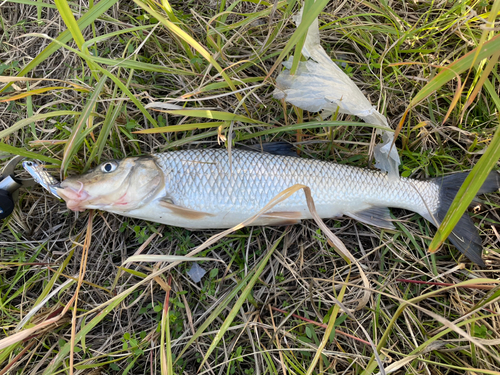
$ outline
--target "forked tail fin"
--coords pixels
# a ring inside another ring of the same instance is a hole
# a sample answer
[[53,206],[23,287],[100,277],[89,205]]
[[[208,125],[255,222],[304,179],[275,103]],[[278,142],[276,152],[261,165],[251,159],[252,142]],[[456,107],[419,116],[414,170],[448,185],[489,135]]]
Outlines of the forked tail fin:
[[[473,262],[484,268],[485,264],[482,258],[482,243],[477,229],[466,211],[459,221],[448,238],[455,247]],[[439,207],[434,215],[439,224],[442,222],[452,202],[461,186],[469,173],[465,172],[443,177],[435,178],[433,181],[440,186]],[[496,191],[500,188],[500,174],[493,170],[489,175],[477,194],[478,195]]]

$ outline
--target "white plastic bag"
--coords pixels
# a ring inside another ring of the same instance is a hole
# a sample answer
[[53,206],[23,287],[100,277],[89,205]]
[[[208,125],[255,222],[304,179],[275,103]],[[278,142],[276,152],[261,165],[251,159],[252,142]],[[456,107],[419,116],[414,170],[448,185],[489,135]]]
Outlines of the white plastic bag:
[[[386,118],[373,107],[357,86],[330,58],[320,44],[318,22],[317,18],[309,28],[305,43],[302,49],[302,53],[308,60],[304,62],[300,62],[295,75],[291,75],[289,70],[292,65],[292,57],[283,63],[286,69],[277,76],[277,88],[273,94],[276,99],[284,99],[288,102],[302,109],[312,112],[324,111],[323,118],[337,111],[341,113],[358,116],[368,123],[382,126],[388,130],[377,129],[377,134],[382,134],[383,142],[375,147],[374,154],[376,162],[375,166],[388,173],[389,178],[399,178],[398,167],[400,163],[399,157],[396,147],[391,147],[394,136],[394,132],[389,126]],[[302,16],[302,11],[294,17],[295,23],[299,26]]]

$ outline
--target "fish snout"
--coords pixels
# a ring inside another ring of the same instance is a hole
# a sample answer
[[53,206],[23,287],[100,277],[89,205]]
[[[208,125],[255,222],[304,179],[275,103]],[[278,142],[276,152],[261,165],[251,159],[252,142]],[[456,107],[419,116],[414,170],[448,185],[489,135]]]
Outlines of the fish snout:
[[82,206],[84,202],[89,198],[89,194],[84,190],[84,184],[78,181],[72,182],[63,181],[57,189],[57,193],[66,203],[68,208],[74,211],[84,211],[86,208]]

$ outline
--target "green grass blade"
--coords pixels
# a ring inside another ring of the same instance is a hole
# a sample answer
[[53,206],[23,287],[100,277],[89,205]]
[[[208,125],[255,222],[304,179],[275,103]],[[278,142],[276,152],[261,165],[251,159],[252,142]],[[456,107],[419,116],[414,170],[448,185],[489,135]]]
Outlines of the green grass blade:
[[312,23],[329,2],[329,0],[317,0],[311,7],[307,13],[302,15],[302,19],[300,24],[294,32],[278,57],[276,61],[271,69],[268,74],[268,78],[270,76],[283,60],[285,57],[291,50],[300,40],[303,36],[307,34],[309,28]]
[[[338,314],[340,310],[340,306],[336,303],[331,314],[329,320],[327,327],[324,332],[322,340],[308,369],[306,375],[312,375],[314,371],[316,365],[320,359],[323,350],[327,344],[330,338],[332,332],[335,328],[335,322],[336,324]],[[339,295],[337,298],[339,302],[342,302],[347,288],[345,283],[341,288]],[[346,283],[349,281],[350,271],[346,279]]]
[[[65,30],[50,44],[19,72],[18,77],[22,77],[35,68],[61,47],[65,43],[71,40],[72,35],[69,30]],[[99,17],[119,1],[117,0],[102,0],[98,3],[78,19],[77,23],[80,29],[81,30],[90,25]],[[2,92],[12,85],[10,83],[0,90]]]
[[[52,93],[59,90],[66,90],[85,91],[83,90],[76,90],[75,88],[60,86],[51,86],[42,88],[39,89],[29,90],[23,93],[10,96],[1,97],[0,102],[15,101],[26,98],[27,104],[32,101],[31,97],[35,95],[41,95],[47,92]],[[28,111],[27,115],[29,119],[34,115]],[[28,87],[28,82],[27,85]]]
[[488,176],[490,172],[500,158],[500,125],[496,131],[493,138],[484,154],[477,163],[467,177],[452,203],[447,213],[439,227],[429,247],[429,252],[435,252],[450,234],[474,198]]
[[[240,21],[228,24],[225,24],[225,20],[231,13],[230,9],[226,10],[223,15],[219,21],[221,25],[207,31],[207,38],[213,35],[218,35],[221,33],[227,33],[227,32],[235,29],[239,29],[253,22],[257,19],[269,16],[273,11],[274,6],[261,11],[249,14],[244,14],[244,18]],[[276,9],[279,9],[288,4],[286,3],[288,2],[283,1],[276,3]],[[231,6],[232,7],[238,4],[236,0]],[[221,47],[217,45],[217,47],[220,51]]]
[[[157,123],[152,117],[142,104],[128,88],[118,78],[107,70],[103,68],[96,64],[94,67],[98,70],[104,75],[110,78],[130,99],[144,115],[153,125],[153,126],[157,127]],[[59,41],[42,34],[26,34],[29,35],[34,35],[38,36],[45,37],[52,40],[57,44],[61,44],[65,48],[73,52],[83,59],[86,60],[93,60],[93,57],[86,55],[80,51],[63,44]]]
[[65,110],[55,111],[47,113],[41,114],[36,115],[26,119],[20,120],[10,127],[0,132],[0,139],[1,139],[26,126],[33,122],[44,120],[48,118],[60,116],[65,116],[69,115],[72,116],[79,115],[81,112]]
[[167,293],[162,311],[160,342],[160,352],[161,374],[169,375],[174,374],[173,367],[171,345],[170,322],[169,299],[169,295]]
[[142,104],[128,88],[114,75],[110,73],[104,69],[99,67],[98,69],[105,75],[112,79],[114,83],[118,85],[118,87],[122,90],[124,94],[126,94],[137,107],[151,123],[152,125],[156,127],[158,126],[156,120],[154,120],[148,111],[144,107]]
[[10,154],[23,156],[27,158],[40,160],[58,165],[60,165],[61,161],[41,154],[29,151],[19,148],[0,142],[0,151]]
[[[290,71],[290,75],[295,75],[302,57],[302,49],[305,43],[306,38],[308,29],[307,30],[307,31],[300,36],[297,43],[295,47],[295,52],[293,58],[292,65]],[[303,13],[301,14],[307,14],[310,10],[311,7],[314,2],[314,0],[305,0],[304,2]]]
[[[33,306],[37,306],[51,291],[53,287],[72,258],[75,251],[75,247],[72,248],[74,249],[72,249],[48,282],[45,286],[43,290],[33,304]],[[76,240],[80,239],[77,235]]]
[[[354,126],[365,126],[367,127],[387,129],[378,125],[369,124],[362,122],[325,121],[313,122],[294,124],[281,127],[276,127],[258,132],[243,134],[249,129],[255,126],[261,127],[268,124],[249,125],[238,127],[234,127],[233,129],[236,133],[235,141],[241,141],[249,139],[254,139],[262,136],[288,132],[294,132],[298,129],[312,129],[320,127],[331,127]],[[218,130],[212,130],[191,136],[186,136],[179,140],[170,142],[162,148],[162,151],[181,146],[188,143],[204,139],[218,135]],[[160,128],[143,130],[137,132],[155,134],[157,129],[161,129],[159,133],[167,132],[172,127],[164,127]],[[194,126],[198,124],[190,124]],[[212,127],[211,125],[206,127]]]
[[173,9],[168,1],[169,0],[161,0],[162,7],[171,21],[177,24],[182,24],[182,22],[176,17],[174,12]]
[[268,135],[284,132],[295,132],[296,130],[311,129],[322,127],[340,127],[345,126],[368,127],[387,130],[387,127],[372,124],[368,124],[363,122],[343,121],[313,121],[311,122],[301,123],[289,125],[288,126],[276,127],[258,132],[242,135],[237,138],[237,141],[241,141],[258,137]]
[[18,351],[18,349],[24,344],[21,342],[19,342],[12,345],[1,350],[0,351],[0,365],[3,365],[5,361],[6,361],[10,358],[14,358]]
[[182,356],[203,333],[213,321],[217,319],[220,314],[224,311],[233,298],[235,298],[239,291],[247,285],[254,276],[258,269],[260,268],[260,264],[256,269],[249,272],[229,293],[220,303],[218,303],[214,310],[210,315],[203,323],[200,327],[186,344],[182,350],[177,357],[179,360]]
[[39,7],[39,8],[43,7],[53,9],[57,9],[56,5],[39,1],[23,0],[8,0],[9,3],[13,3],[26,5]]
[[234,69],[235,72],[243,71],[249,67],[256,64],[258,62],[263,62],[275,57],[279,55],[279,51],[269,53],[271,54],[265,55],[266,53],[271,47],[279,34],[283,28],[283,26],[289,18],[298,0],[291,0],[284,2],[279,2],[275,5],[276,9],[280,9],[282,6],[286,5],[286,9],[284,11],[282,16],[276,24],[273,29],[266,41],[266,43],[257,50],[250,59],[250,61],[242,64]]
[[199,368],[201,369],[207,360],[210,355],[217,346],[217,345],[231,324],[238,313],[241,307],[245,301],[248,297],[254,285],[260,276],[270,258],[274,251],[277,247],[286,234],[285,233],[276,241],[268,251],[266,255],[260,263],[251,279],[234,305],[224,322],[219,329],[212,343],[207,351],[203,360]]
[[[246,123],[263,124],[262,122],[245,116],[239,115],[229,112],[225,112],[209,110],[183,109],[181,110],[161,110],[161,111],[172,115],[176,115],[190,117],[201,118],[205,118],[214,120],[229,121],[238,121]],[[140,131],[144,133],[147,133],[147,131]]]
[[85,42],[79,26],[74,16],[72,11],[69,6],[67,1],[63,0],[54,0],[56,6],[63,20],[71,34],[75,42],[80,50],[82,50],[83,43]]
[[433,79],[426,84],[411,101],[407,108],[412,108],[418,103],[423,100],[451,80],[457,77],[457,75],[462,73],[469,69],[473,66],[474,61],[480,61],[491,56],[500,50],[500,35],[498,35],[486,43],[485,42],[476,57],[476,48],[451,64],[443,68],[440,73],[436,75]]
[[[219,89],[225,88],[229,87],[227,82],[217,82],[215,83],[210,83],[203,87],[198,89],[193,93],[186,95],[182,96],[185,98],[192,96],[199,93],[208,92]],[[250,83],[261,82],[263,81],[265,77],[251,77],[247,78],[244,78],[235,83],[236,86],[242,85],[246,83]]]
[[[111,103],[109,108],[106,112],[106,116],[101,128],[98,138],[94,145],[91,148],[91,152],[86,162],[84,167],[83,172],[86,172],[90,167],[93,161],[97,158],[98,163],[99,162],[107,141],[115,123],[122,110],[123,106],[123,101],[119,101],[115,104]],[[131,69],[125,86],[128,88],[133,78],[134,73],[134,69]],[[112,96],[113,98],[117,98],[118,87],[115,85]],[[119,77],[121,69],[119,69],[117,74]]]
[[[448,211],[438,229],[429,247],[429,252],[435,252],[450,234],[474,198],[491,171],[500,158],[500,126],[498,126],[492,140],[484,153],[467,177],[452,203]],[[490,81],[487,78],[484,83],[486,88],[497,108],[497,111],[500,111],[500,99],[494,88]]]
[[[170,31],[182,40],[189,44],[193,48],[204,58],[211,64],[212,64],[221,75],[231,88],[234,91],[236,91],[236,87],[230,78],[225,71],[204,47],[188,34],[178,26],[168,20],[143,2],[139,0],[134,0],[134,2],[157,19]],[[241,103],[243,99],[239,93],[235,93],[235,95]],[[243,102],[243,105],[247,112],[248,115],[250,116],[248,109],[246,109],[246,105]]]
[[214,310],[198,329],[195,333],[187,343],[177,357],[179,360],[182,356],[203,333],[208,327],[224,310],[230,302],[237,294],[249,281],[254,273],[253,270],[247,274],[245,278],[240,281],[237,286],[233,288],[227,296],[219,303],[217,305]]
[[143,62],[126,59],[119,58],[115,59],[111,59],[103,57],[96,56],[92,56],[92,60],[97,63],[106,65],[111,66],[119,66],[124,68],[137,70],[141,71],[145,71],[177,75],[196,76],[197,73],[190,71],[162,66]]
[[83,51],[88,51],[88,48],[93,45],[102,42],[111,38],[115,36],[121,35],[127,33],[132,33],[136,31],[138,31],[150,29],[154,27],[156,25],[144,25],[142,26],[133,27],[129,28],[120,30],[106,34],[101,35],[98,37],[93,38],[83,43],[80,49]]
[[[118,267],[118,269],[131,274],[140,278],[146,278],[147,276],[147,274],[134,270],[127,268],[122,267]],[[114,283],[111,289],[113,289],[116,287],[116,283]]]
[[[250,125],[232,128],[236,133],[235,141],[239,141],[257,138],[262,136],[288,132],[294,132],[298,129],[312,129],[320,127],[330,127],[353,126],[362,126],[385,129],[387,128],[377,125],[369,124],[362,122],[325,121],[313,122],[294,124],[281,127],[276,127],[258,132],[243,134],[242,133],[255,126],[261,127],[264,125],[271,126],[266,124]],[[208,138],[217,135],[217,130],[213,130],[191,136],[185,137],[177,141],[171,142],[161,150],[164,150],[181,146],[190,142]],[[155,133],[156,129],[148,130],[150,129],[139,132]],[[170,127],[163,127],[161,132],[167,131]]]
[[[416,306],[417,303],[426,299],[442,293],[462,286],[488,284],[499,284],[500,281],[492,279],[482,278],[476,278],[478,279],[467,280],[452,286],[441,288],[419,296],[406,301],[402,301],[389,323],[377,346],[377,351],[380,353],[385,346],[392,330],[397,321],[401,315],[408,306]],[[361,375],[365,375],[372,374],[378,365],[375,360],[375,356],[373,354],[366,368]]]
[[[127,293],[123,293],[116,298],[89,322],[81,327],[79,331],[75,336],[75,344],[81,341],[83,337],[87,335],[96,325],[106,318],[108,314],[112,312],[128,295]],[[66,344],[62,347],[57,355],[51,362],[49,366],[45,370],[42,375],[51,375],[55,374],[57,369],[66,358],[66,356],[70,353],[71,347],[71,342],[66,342]]]
[[[122,102],[120,101],[115,104],[111,104],[110,107],[106,113],[105,119],[100,131],[97,139],[91,150],[89,157],[88,157],[82,172],[86,172],[90,167],[92,163],[96,158],[98,163],[103,152],[110,133],[116,120],[120,114],[122,107]],[[113,93],[113,97],[116,97],[116,87]]]
[[473,65],[477,60],[478,56],[481,49],[489,35],[493,35],[493,30],[487,30],[495,27],[495,20],[500,10],[500,0],[495,0],[492,7],[491,6],[491,11],[488,17],[488,19],[485,25],[487,27],[483,31],[480,39],[478,43],[478,48],[475,48],[475,54],[473,60]]
[[218,134],[218,130],[211,130],[213,131],[209,131],[191,136],[184,137],[176,141],[169,142],[169,143],[164,146],[161,150],[163,151],[181,146],[189,143],[195,141],[205,139],[209,137],[217,136]]
[[82,131],[91,115],[106,81],[106,77],[102,77],[98,82],[91,96],[87,102],[78,119],[66,144],[65,145],[63,157],[61,165],[61,172],[62,176],[65,176],[71,159],[78,151],[81,144],[83,143],[84,139],[82,135]]
[[[189,33],[189,29],[176,17],[172,8],[168,0],[161,0],[161,6],[167,15],[171,22],[175,24],[180,26],[187,33]],[[181,43],[186,54],[191,62],[195,57],[189,45],[185,40],[181,40]],[[194,63],[194,65],[199,72],[201,70],[198,63]]]
[[[26,97],[26,106],[27,118],[32,118],[34,114],[33,107],[33,103],[31,95],[30,95]],[[33,122],[29,124],[33,135],[34,137],[36,134],[35,127],[35,123]],[[30,92],[30,87],[29,82],[26,82],[26,88],[27,92]]]
[[155,262],[153,263],[162,262],[187,262],[210,261],[217,261],[216,259],[204,257],[192,257],[177,255],[164,255],[144,254],[135,255],[131,256],[124,261],[122,265],[127,265],[128,263],[137,262]]
[[[448,328],[442,330],[429,339],[425,342],[420,345],[407,355],[414,355],[420,353],[426,349],[429,345],[435,342],[444,336],[452,332],[452,329]],[[496,315],[492,314],[490,315],[482,315],[472,318],[456,323],[457,326],[460,327],[466,326],[477,321],[485,320],[486,321]]]
[[497,95],[496,90],[492,83],[487,78],[484,83],[484,86],[490,95],[490,97],[494,103],[498,110],[499,108],[500,110],[500,97]]
[[150,129],[146,129],[137,131],[131,133],[138,134],[149,134],[164,133],[184,131],[190,131],[198,129],[202,129],[218,127],[223,125],[227,123],[222,121],[222,122],[197,123],[184,124],[180,125],[174,125],[165,127],[161,127]]

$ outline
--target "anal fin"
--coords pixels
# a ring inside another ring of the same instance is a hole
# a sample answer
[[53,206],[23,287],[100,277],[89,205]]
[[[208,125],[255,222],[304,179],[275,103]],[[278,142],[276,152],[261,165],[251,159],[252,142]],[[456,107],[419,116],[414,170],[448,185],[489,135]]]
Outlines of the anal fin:
[[301,221],[302,213],[297,211],[278,211],[274,212],[269,212],[262,215],[257,219],[255,221],[252,225],[277,225],[275,226],[282,225],[292,225],[297,224]]
[[357,220],[366,224],[372,225],[383,228],[390,229],[396,229],[392,222],[389,209],[386,207],[370,207],[370,208],[360,211],[352,213],[346,213],[345,215]]

